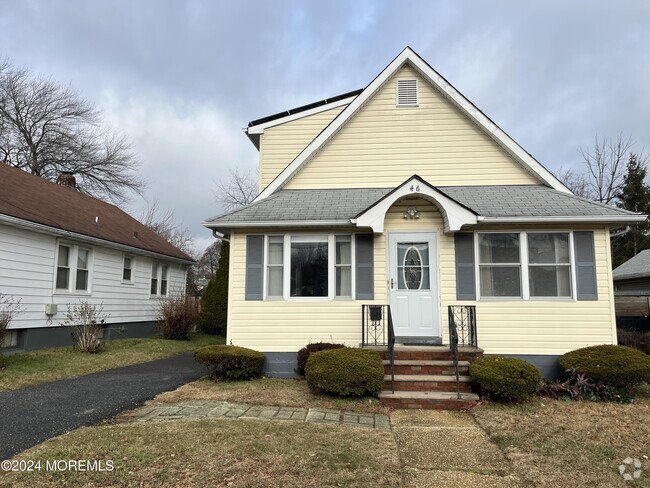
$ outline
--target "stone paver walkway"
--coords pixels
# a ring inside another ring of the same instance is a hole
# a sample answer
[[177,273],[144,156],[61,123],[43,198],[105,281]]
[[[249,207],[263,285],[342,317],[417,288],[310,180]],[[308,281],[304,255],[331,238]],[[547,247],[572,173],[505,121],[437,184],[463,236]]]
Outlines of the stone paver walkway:
[[390,430],[390,424],[389,417],[383,414],[357,413],[328,409],[249,405],[209,400],[194,400],[181,403],[140,408],[126,413],[121,416],[121,420],[141,422],[154,422],[184,419],[190,420],[212,418],[250,419],[267,421],[274,420],[279,420],[343,425],[347,426],[385,430]]

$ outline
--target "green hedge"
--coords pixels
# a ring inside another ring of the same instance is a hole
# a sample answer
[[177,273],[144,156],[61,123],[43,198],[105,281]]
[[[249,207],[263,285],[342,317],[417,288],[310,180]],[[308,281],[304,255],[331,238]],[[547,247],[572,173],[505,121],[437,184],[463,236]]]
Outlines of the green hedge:
[[471,363],[469,371],[473,382],[477,384],[482,393],[486,393],[495,399],[511,402],[520,402],[535,394],[541,377],[540,371],[533,365],[525,361],[513,358],[499,357],[482,357]]
[[322,342],[318,342],[316,343],[311,343],[299,350],[297,357],[297,367],[296,372],[301,376],[305,376],[305,368],[308,360],[311,354],[319,351],[343,348],[346,346],[342,344]]
[[379,354],[375,351],[353,348],[340,348],[316,352],[310,355],[305,370],[305,374],[308,385],[314,390],[343,397],[352,396],[377,395],[382,389],[384,381],[384,368]]
[[213,345],[200,348],[195,352],[194,357],[196,361],[207,366],[212,377],[219,379],[230,381],[250,380],[261,376],[265,360],[265,357],[263,353],[246,348],[228,345]]
[[608,345],[599,345],[578,349],[564,354],[560,359],[560,364],[564,370],[574,369],[579,373],[584,373],[590,380],[603,383],[618,389],[627,389],[644,382],[650,382],[650,356],[638,350],[626,346]]

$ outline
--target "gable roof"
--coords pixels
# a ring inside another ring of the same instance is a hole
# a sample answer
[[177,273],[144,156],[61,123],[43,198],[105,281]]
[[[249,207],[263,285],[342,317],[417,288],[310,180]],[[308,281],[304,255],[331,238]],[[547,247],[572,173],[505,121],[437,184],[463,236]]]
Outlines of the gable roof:
[[192,258],[141,223],[117,207],[82,193],[74,189],[54,183],[5,164],[0,163],[0,221],[10,221],[17,224],[23,222],[39,224],[53,230],[64,231],[161,255],[193,263]]
[[451,101],[459,109],[482,129],[528,171],[550,187],[560,192],[571,193],[557,178],[465,97],[408,46],[354,99],[353,99],[345,109],[336,117],[332,121],[257,197],[255,201],[263,200],[284,186],[345,124],[384,84],[388,79],[407,63],[411,64],[417,71]]
[[[438,186],[436,190],[477,215],[477,223],[522,223],[545,222],[568,223],[588,222],[609,223],[629,223],[644,221],[646,216],[594,202],[540,185],[515,185],[491,186]],[[218,229],[249,227],[297,226],[354,225],[358,217],[393,192],[395,188],[362,188],[358,189],[328,189],[280,190],[265,199],[237,210],[208,219],[203,223],[206,227]]]
[[619,266],[613,270],[613,280],[622,280],[636,278],[646,277],[650,276],[650,250],[644,250]]

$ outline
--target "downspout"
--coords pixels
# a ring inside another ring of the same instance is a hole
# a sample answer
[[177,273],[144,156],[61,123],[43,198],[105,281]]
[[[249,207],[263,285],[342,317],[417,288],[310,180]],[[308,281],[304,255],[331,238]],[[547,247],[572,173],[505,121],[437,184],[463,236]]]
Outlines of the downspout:
[[627,233],[631,230],[631,228],[628,224],[623,230],[615,232],[610,232],[610,238],[615,237],[617,237],[623,235]]
[[214,238],[219,239],[226,242],[230,243],[230,240],[226,238],[224,234],[222,234],[215,229],[213,227],[212,232],[212,234]]

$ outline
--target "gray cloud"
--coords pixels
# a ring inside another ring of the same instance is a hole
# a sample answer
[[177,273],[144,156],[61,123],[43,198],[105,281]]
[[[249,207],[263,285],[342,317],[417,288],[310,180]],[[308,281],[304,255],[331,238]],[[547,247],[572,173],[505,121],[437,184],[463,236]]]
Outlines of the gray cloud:
[[178,217],[205,243],[210,233],[199,225],[201,220],[220,211],[212,197],[213,182],[226,174],[228,167],[254,168],[258,154],[240,130],[249,120],[366,85],[406,44],[411,46],[548,168],[579,165],[578,147],[591,144],[594,135],[630,134],[638,141],[637,148],[650,148],[650,59],[648,55],[650,3],[643,1],[550,1],[537,3],[509,1],[362,1],[302,2],[297,0],[232,2],[218,1],[33,1],[0,3],[0,54],[71,84],[104,109],[107,122],[130,137],[149,185],[148,198],[175,209]]

